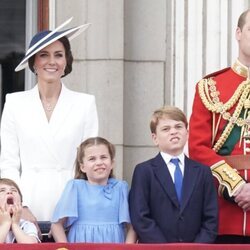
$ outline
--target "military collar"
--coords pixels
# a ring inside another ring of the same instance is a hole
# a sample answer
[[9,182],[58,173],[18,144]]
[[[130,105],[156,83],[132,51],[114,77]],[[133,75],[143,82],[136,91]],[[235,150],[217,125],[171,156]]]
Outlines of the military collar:
[[248,78],[249,76],[249,68],[244,65],[238,60],[236,60],[232,66],[233,67],[231,67],[234,72],[243,77]]

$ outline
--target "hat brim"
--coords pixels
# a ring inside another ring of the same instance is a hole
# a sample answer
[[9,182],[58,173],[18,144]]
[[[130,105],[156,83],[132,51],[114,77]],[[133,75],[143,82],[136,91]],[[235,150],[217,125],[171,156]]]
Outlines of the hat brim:
[[[71,40],[76,37],[88,28],[91,24],[89,23],[87,24],[81,25],[76,27],[65,30],[57,33],[58,29],[62,27],[62,25],[53,31],[52,31],[44,38],[37,43],[32,46],[26,53],[25,57],[23,59],[15,69],[16,72],[21,70],[28,66],[28,61],[31,57],[44,48],[56,41],[62,37],[66,36],[69,40]],[[71,21],[71,19],[62,24],[64,25],[70,21]]]

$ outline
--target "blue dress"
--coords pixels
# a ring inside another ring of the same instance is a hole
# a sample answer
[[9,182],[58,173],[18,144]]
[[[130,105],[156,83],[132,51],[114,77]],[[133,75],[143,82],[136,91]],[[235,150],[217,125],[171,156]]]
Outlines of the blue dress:
[[90,184],[88,181],[81,179],[74,179],[69,181],[66,186],[58,203],[57,204],[53,215],[52,222],[58,222],[59,219],[67,217],[65,228],[69,227],[69,231],[67,235],[68,242],[78,242],[101,243],[123,243],[125,240],[125,223],[130,223],[128,203],[128,184],[124,181],[119,181],[113,178],[109,178],[106,186]]

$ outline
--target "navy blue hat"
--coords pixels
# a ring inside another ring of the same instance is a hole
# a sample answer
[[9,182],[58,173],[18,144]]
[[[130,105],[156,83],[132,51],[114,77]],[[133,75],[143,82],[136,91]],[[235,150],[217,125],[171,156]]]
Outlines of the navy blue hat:
[[72,28],[61,31],[59,30],[63,27],[69,23],[72,19],[72,17],[65,22],[61,25],[52,31],[48,30],[37,33],[32,39],[30,43],[29,48],[26,53],[24,58],[23,59],[15,69],[15,71],[19,71],[27,67],[28,63],[28,59],[34,55],[38,52],[52,43],[65,36],[70,40],[71,40],[77,36],[82,32],[87,29],[90,25],[90,23],[82,25]]

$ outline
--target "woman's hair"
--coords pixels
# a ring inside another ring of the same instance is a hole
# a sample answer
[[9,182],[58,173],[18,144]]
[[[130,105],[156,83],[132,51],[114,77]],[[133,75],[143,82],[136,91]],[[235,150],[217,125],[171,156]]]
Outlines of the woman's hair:
[[18,186],[13,180],[6,178],[0,178],[0,186],[1,184],[5,185],[12,186],[16,188],[20,196],[21,201],[22,203],[22,194]]
[[188,122],[186,117],[182,110],[174,106],[164,106],[160,108],[156,110],[155,110],[151,118],[150,125],[151,134],[152,133],[156,133],[156,128],[158,124],[160,119],[167,117],[176,121],[180,121],[184,123],[186,128],[188,127]]
[[[73,55],[72,55],[70,43],[67,37],[65,36],[58,39],[58,41],[59,41],[63,44],[65,51],[66,62],[67,62],[65,69],[64,74],[62,77],[66,76],[68,74],[72,71]],[[28,59],[28,62],[30,70],[34,73],[35,73],[34,69],[34,65],[35,59],[36,54],[34,55]]]
[[[81,143],[77,150],[77,157],[75,163],[75,179],[83,179],[87,180],[87,176],[85,172],[84,174],[81,170],[80,164],[84,163],[83,162],[83,158],[85,157],[85,152],[86,148],[93,146],[99,145],[103,145],[107,147],[112,162],[114,160],[115,156],[115,146],[105,139],[101,137],[91,137]],[[111,170],[109,177],[109,178],[113,177],[113,171]]]

